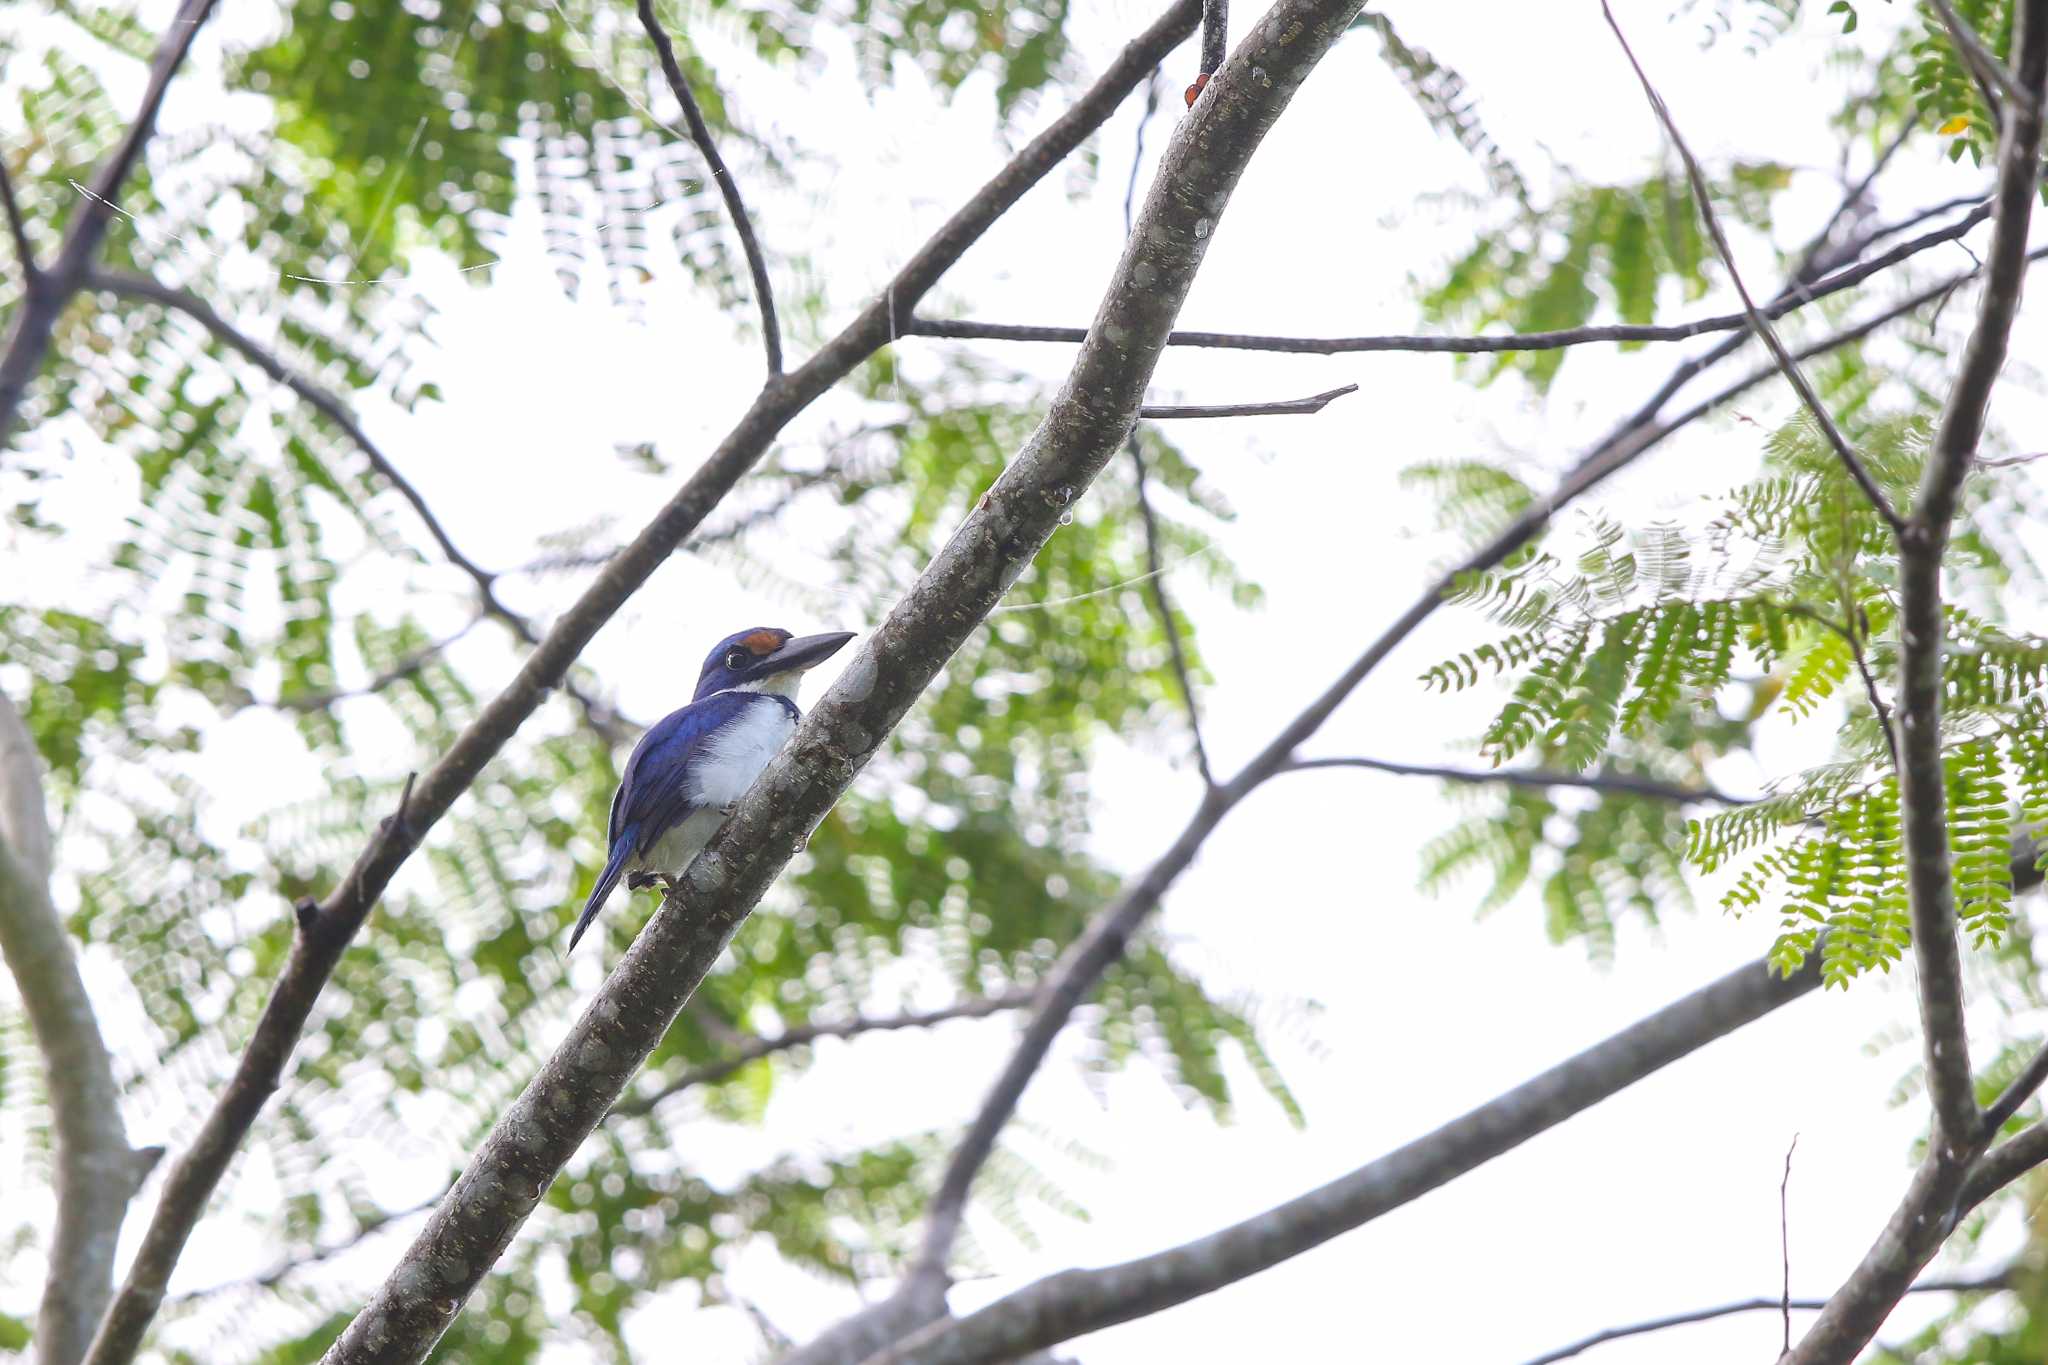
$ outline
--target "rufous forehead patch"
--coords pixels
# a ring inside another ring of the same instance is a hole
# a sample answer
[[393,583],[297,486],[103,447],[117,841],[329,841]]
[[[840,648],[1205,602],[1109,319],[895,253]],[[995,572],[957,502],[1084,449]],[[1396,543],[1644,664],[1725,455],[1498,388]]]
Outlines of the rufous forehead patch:
[[757,657],[765,657],[780,648],[786,638],[782,633],[771,629],[761,629],[742,637],[739,643]]

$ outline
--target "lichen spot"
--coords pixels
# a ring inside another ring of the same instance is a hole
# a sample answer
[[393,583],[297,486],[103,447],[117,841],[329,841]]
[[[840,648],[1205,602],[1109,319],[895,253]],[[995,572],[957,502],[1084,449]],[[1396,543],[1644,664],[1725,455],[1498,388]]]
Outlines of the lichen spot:
[[741,638],[739,644],[757,657],[765,657],[779,648],[790,637],[784,632],[773,629],[759,629]]

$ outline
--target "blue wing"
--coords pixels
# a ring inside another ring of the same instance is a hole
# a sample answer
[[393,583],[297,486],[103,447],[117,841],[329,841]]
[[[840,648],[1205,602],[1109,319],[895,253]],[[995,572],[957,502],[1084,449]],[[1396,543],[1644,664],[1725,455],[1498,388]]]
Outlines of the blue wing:
[[612,803],[608,831],[609,858],[571,935],[570,950],[574,948],[634,855],[647,851],[660,837],[691,814],[695,807],[688,800],[690,762],[700,744],[760,697],[756,693],[721,692],[677,710],[650,727],[633,750]]

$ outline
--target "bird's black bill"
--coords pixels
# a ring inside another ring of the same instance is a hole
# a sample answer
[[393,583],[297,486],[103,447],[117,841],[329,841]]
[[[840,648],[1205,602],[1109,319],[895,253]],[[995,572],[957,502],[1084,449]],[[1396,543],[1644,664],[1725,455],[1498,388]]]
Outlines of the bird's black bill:
[[831,632],[792,638],[772,653],[762,658],[749,672],[757,676],[766,677],[810,668],[832,656],[854,638],[854,632]]

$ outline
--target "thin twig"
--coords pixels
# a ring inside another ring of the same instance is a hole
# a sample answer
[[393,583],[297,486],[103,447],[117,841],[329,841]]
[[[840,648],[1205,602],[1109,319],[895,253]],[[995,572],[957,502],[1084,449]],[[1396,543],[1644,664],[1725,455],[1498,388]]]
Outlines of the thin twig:
[[1198,770],[1207,788],[1217,787],[1202,732],[1199,707],[1177,617],[1166,593],[1160,550],[1159,525],[1149,497],[1147,468],[1135,430],[1126,442],[1135,471],[1135,497],[1144,533],[1149,581],[1154,608],[1169,647],[1171,662],[1187,714]]
[[1142,166],[1147,129],[1158,108],[1163,67],[1155,67],[1147,80],[1144,104],[1135,129],[1133,157],[1123,203],[1123,212],[1125,236],[1129,235],[1133,221],[1135,196]]
[[25,220],[18,204],[4,154],[0,154],[0,202],[4,202],[4,208],[17,259],[22,268],[25,282],[31,290],[36,286],[41,272],[25,226]]
[[1791,1271],[1789,1247],[1789,1186],[1798,1137],[1796,1132],[1787,1148],[1780,1191],[1782,1282],[1781,1306],[1783,1333],[1782,1354],[1789,1354],[1792,1346],[1792,1324]]
[[1297,400],[1230,405],[1197,405],[1191,406],[1151,405],[1140,408],[1139,417],[1146,420],[1160,420],[1279,415],[1311,415],[1319,412],[1335,399],[1358,391],[1358,384],[1351,383]]
[[[1827,245],[1835,229],[1862,203],[1873,185],[1918,127],[1918,113],[1911,113],[1906,117],[1898,131],[1874,159],[1867,173],[1845,192],[1834,211],[1816,234],[1794,275],[1796,279],[1805,275],[1828,256]],[[1882,231],[1886,235],[1982,198],[1982,195],[1921,211],[1926,217],[1917,217]],[[1865,244],[1878,239],[1873,235]]]
[[1028,1005],[1036,995],[1033,990],[1021,988],[993,995],[973,998],[936,1009],[877,1016],[862,1015],[798,1025],[772,1037],[762,1037],[744,1041],[729,1056],[688,1070],[653,1092],[621,1100],[612,1106],[608,1117],[637,1117],[646,1115],[676,1095],[688,1089],[720,1081],[759,1059],[829,1038],[845,1039],[870,1033],[929,1028],[951,1020],[980,1019]]
[[[1523,1365],[1552,1365],[1579,1355],[1592,1348],[1618,1340],[1737,1315],[1772,1310],[1815,1311],[1825,1307],[1825,1299],[1783,1299],[1779,1297],[1758,1297],[1631,1323],[1599,1331],[1528,1360]],[[2013,1275],[2009,1269],[1973,1279],[1938,1279],[1916,1283],[1907,1290],[1908,1294],[1942,1293],[1964,1294],[2010,1289]]]
[[[1475,354],[1563,349],[1583,344],[1675,342],[1709,334],[1742,331],[1749,327],[1748,314],[1737,312],[1672,324],[1604,324],[1529,333],[1446,337],[1414,334],[1389,334],[1326,338],[1179,330],[1168,336],[1169,346],[1308,354],[1379,353],[1383,352]],[[1970,204],[1973,209],[1955,222],[1910,240],[1870,260],[1810,282],[1795,281],[1760,310],[1767,318],[1782,318],[1828,296],[1849,289],[1922,252],[1959,239],[1990,217],[1990,204],[1980,195],[1929,210],[1930,215]],[[911,318],[899,333],[936,339],[1078,344],[1088,336],[1085,328],[946,319]],[[1901,228],[1896,224],[1873,235],[1889,235]]]
[[1741,276],[1730,245],[1712,205],[1711,192],[1702,169],[1684,139],[1668,107],[1630,47],[1607,0],[1602,0],[1603,14],[1634,71],[1653,110],[1672,141],[1684,165],[1698,212],[1738,295],[1751,328],[1773,356],[1789,384],[1814,417],[1827,440],[1862,491],[1896,533],[1905,523],[1837,426],[1826,407],[1762,311],[1757,308]]
[[1475,769],[1404,763],[1365,757],[1328,757],[1290,760],[1279,771],[1290,772],[1348,768],[1474,784],[1496,784],[1541,789],[1565,787],[1686,804],[1716,804],[1734,807],[1751,804],[1750,799],[1731,795],[1709,786],[1685,786],[1622,773],[1579,773],[1561,770],[1525,769]]
[[638,0],[637,10],[640,21],[655,46],[670,90],[681,106],[690,134],[713,174],[741,242],[747,260],[761,317],[768,374],[771,380],[782,375],[783,363],[781,338],[771,286],[763,253],[734,177],[722,159],[689,84],[678,63],[670,37],[655,14],[652,0]]

